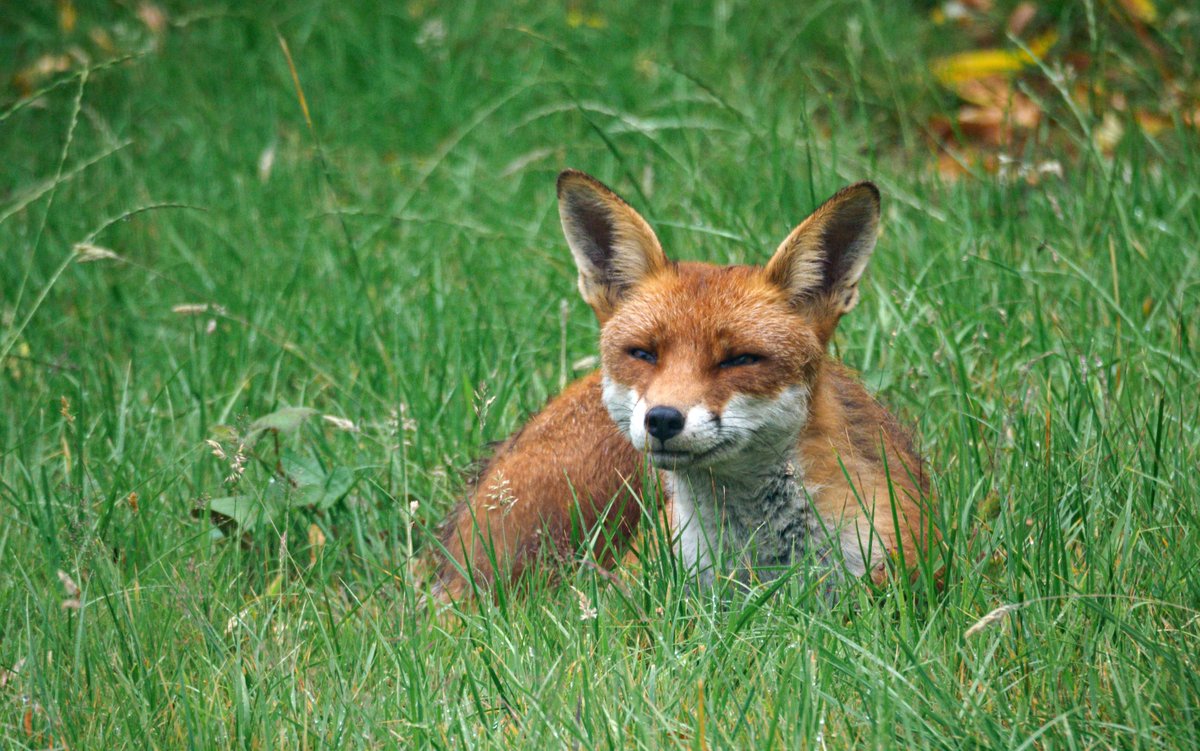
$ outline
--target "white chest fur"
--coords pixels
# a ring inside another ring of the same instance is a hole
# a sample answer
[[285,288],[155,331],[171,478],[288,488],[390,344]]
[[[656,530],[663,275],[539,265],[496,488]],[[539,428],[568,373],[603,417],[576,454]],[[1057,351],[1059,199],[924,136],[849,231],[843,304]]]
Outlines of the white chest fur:
[[711,585],[716,576],[728,576],[743,583],[771,580],[789,571],[795,564],[808,560],[825,574],[834,569],[831,538],[809,501],[816,488],[806,488],[797,463],[793,461],[764,471],[737,476],[722,476],[709,469],[664,473],[673,501],[673,530],[676,537],[676,550],[689,575],[697,577],[701,585]]

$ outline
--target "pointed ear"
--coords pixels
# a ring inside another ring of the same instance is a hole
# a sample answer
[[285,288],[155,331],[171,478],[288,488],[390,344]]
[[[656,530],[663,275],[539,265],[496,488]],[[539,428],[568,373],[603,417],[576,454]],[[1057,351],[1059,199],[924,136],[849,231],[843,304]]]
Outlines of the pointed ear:
[[599,181],[575,169],[561,172],[556,183],[560,216],[564,232],[579,272],[578,285],[583,298],[592,307],[601,323],[607,320],[630,287],[666,268],[668,263],[656,236],[644,219],[624,201]]
[[838,319],[855,306],[858,300],[858,284],[876,242],[880,213],[880,195],[876,186],[869,182],[861,182],[844,188],[823,204],[788,235],[767,264],[765,272],[769,280],[783,288],[795,305],[815,314],[826,334],[831,335]]

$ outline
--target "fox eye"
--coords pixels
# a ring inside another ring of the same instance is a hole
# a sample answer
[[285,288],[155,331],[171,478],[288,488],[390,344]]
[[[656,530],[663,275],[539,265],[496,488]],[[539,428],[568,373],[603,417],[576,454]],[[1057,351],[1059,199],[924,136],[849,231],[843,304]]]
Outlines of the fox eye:
[[629,350],[629,355],[635,359],[641,360],[651,364],[656,364],[657,360],[657,355],[647,350],[638,348],[633,348]]
[[719,363],[720,368],[731,368],[744,366],[753,364],[762,360],[762,357],[754,354],[743,354],[727,359]]

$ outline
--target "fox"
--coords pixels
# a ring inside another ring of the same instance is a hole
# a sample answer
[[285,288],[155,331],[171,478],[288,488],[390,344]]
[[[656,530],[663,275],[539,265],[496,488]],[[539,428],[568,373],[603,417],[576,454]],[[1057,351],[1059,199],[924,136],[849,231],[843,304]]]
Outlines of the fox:
[[859,301],[860,282],[879,236],[881,193],[872,182],[857,182],[837,192],[790,232],[763,267],[669,260],[648,221],[601,181],[570,168],[557,177],[557,196],[562,229],[578,273],[578,290],[600,324],[600,368],[574,382],[497,448],[443,527],[435,591],[443,599],[456,599],[503,581],[514,583],[545,559],[587,554],[605,566],[617,561],[637,532],[647,504],[667,513],[673,552],[691,580],[706,588],[721,580],[766,583],[808,562],[828,583],[867,576],[881,585],[894,568],[912,573],[936,537],[928,474],[908,432],[828,350],[838,323]]

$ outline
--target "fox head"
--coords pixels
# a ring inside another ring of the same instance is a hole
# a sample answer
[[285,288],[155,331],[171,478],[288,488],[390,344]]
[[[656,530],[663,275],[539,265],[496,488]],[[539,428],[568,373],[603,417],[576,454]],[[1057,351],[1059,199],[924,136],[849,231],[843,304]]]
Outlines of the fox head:
[[604,404],[617,425],[656,467],[678,470],[747,462],[752,457],[778,458],[794,442],[807,421],[810,395],[827,345],[841,316],[857,304],[858,284],[874,246],[878,230],[880,198],[876,186],[866,181],[844,188],[817,209],[785,238],[765,267],[716,265],[668,261],[649,223],[601,182],[583,173],[569,169],[559,175],[557,189],[563,229],[579,272],[579,290],[600,321]]

